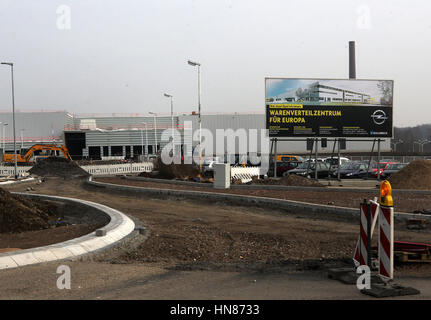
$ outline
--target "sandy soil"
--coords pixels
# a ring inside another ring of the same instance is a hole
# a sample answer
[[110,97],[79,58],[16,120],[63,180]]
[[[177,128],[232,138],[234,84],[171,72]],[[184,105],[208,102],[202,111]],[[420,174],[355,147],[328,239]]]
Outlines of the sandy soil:
[[[110,194],[96,188],[84,186],[82,180],[66,180],[49,178],[46,182],[34,186],[35,193],[61,195],[95,201],[117,209],[138,219],[149,230],[149,238],[136,249],[123,252],[118,256],[93,262],[71,264],[75,276],[74,289],[70,293],[60,292],[43,274],[49,272],[54,279],[56,263],[0,272],[1,297],[96,298],[171,298],[246,298],[363,298],[356,288],[342,285],[328,280],[324,271],[329,267],[349,264],[358,235],[358,222],[351,218],[342,219],[324,215],[294,214],[283,211],[178,200]],[[405,265],[396,267],[396,276],[406,279],[407,284],[418,283],[426,298],[431,298],[431,282],[424,280],[431,277],[431,265]],[[404,226],[398,226],[395,236],[397,240],[431,242],[430,231],[407,231]],[[24,191],[27,187],[17,185],[8,188],[15,191]],[[19,274],[19,282],[11,282],[10,277]]]
[[8,234],[0,233],[0,250],[7,248],[17,248],[22,249],[33,248],[41,246],[44,246],[61,242],[85,235],[94,231],[98,226],[94,225],[81,224],[77,225],[72,225],[64,226],[48,229]]
[[[365,199],[372,199],[378,196],[378,189],[374,192],[363,192],[311,191],[295,191],[291,190],[287,191],[271,190],[245,190],[235,189],[221,190],[205,187],[201,187],[167,184],[155,182],[139,181],[122,179],[121,177],[99,177],[94,179],[96,181],[117,184],[153,188],[157,188],[183,190],[190,190],[208,192],[216,192],[257,196],[292,200],[319,204],[332,205],[346,207],[359,208],[359,204]],[[397,193],[395,189],[393,192],[395,211],[402,212],[412,212],[416,210],[431,209],[431,195],[418,194],[412,193]]]

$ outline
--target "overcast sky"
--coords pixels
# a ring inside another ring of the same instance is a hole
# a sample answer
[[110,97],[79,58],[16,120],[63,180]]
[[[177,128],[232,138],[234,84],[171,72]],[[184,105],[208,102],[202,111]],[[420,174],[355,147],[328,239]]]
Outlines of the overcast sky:
[[[174,95],[174,112],[190,112],[197,109],[197,69],[187,64],[188,58],[202,63],[202,112],[264,112],[264,77],[325,78],[348,78],[348,40],[356,40],[357,79],[394,79],[394,117],[396,126],[408,126],[431,122],[430,100],[431,16],[431,3],[426,0],[359,1],[213,0],[75,0],[71,1],[37,0],[0,0],[0,60],[15,62],[16,108],[24,110],[39,109],[67,110],[72,113],[144,113],[152,111],[168,114],[170,110],[169,99],[162,96],[165,91]],[[0,66],[0,109],[11,109],[9,67]]]

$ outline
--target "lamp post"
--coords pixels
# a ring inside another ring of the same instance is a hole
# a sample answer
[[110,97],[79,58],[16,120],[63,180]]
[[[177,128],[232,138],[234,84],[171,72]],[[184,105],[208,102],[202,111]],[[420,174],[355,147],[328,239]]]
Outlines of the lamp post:
[[3,123],[2,133],[3,143],[3,154],[5,151],[5,142],[6,138],[5,133],[5,127],[6,125],[7,127],[8,123]]
[[10,66],[11,68],[11,79],[12,93],[12,97],[13,117],[13,126],[14,146],[14,174],[16,180],[18,178],[17,171],[17,162],[16,143],[16,139],[15,120],[15,107],[14,88],[14,84],[13,67],[13,63],[7,62],[2,62],[1,64]]
[[[145,125],[146,139],[146,150],[145,154],[147,155],[147,160],[148,158],[148,136],[147,123],[145,122],[142,123]],[[144,150],[143,148],[142,151]]]
[[20,129],[21,144],[21,151],[24,147],[23,142],[23,131],[24,133],[25,129]]
[[422,139],[424,140],[415,141],[414,143],[418,144],[419,148],[419,152],[423,153],[424,151],[424,145],[430,143],[431,141],[426,139]]
[[200,68],[201,64],[197,62],[194,62],[190,60],[188,60],[188,64],[192,66],[197,66],[198,68],[198,112],[199,132],[199,166],[201,174],[202,172],[202,149],[201,145],[202,141],[202,137],[201,132],[202,134],[201,117],[201,77]]
[[152,112],[150,112],[148,113],[153,115],[154,123],[154,127],[155,143],[155,150],[154,154],[158,155],[157,154],[158,149],[157,146],[158,145],[157,138],[157,126],[156,117],[156,113]]
[[404,143],[403,140],[399,139],[398,141],[394,141],[392,142],[394,147],[393,152],[396,152],[396,148],[398,144],[400,144]]
[[175,156],[175,152],[174,135],[174,130],[173,113],[173,96],[169,94],[165,93],[164,92],[164,96],[170,98],[171,104],[171,121],[172,139],[172,145],[173,149],[172,153],[173,157]]

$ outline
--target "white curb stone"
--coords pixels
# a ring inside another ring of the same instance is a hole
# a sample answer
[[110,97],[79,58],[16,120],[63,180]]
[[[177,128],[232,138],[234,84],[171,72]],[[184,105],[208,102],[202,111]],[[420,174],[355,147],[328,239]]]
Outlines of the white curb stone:
[[98,237],[94,232],[75,239],[47,246],[11,252],[0,253],[0,269],[6,269],[64,259],[76,259],[77,257],[97,251],[112,245],[124,238],[134,231],[136,225],[132,220],[122,213],[107,206],[92,202],[83,200],[56,196],[50,196],[42,195],[17,193],[31,198],[38,198],[50,200],[57,200],[69,202],[75,202],[92,207],[104,213],[110,218],[110,222],[105,226],[99,229],[106,230],[106,235]]

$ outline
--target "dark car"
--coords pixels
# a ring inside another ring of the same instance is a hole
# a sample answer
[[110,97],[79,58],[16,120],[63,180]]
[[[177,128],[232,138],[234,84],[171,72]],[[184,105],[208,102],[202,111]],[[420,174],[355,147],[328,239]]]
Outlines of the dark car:
[[[348,163],[342,164],[339,171],[340,173],[340,178],[344,179],[349,178],[362,178],[366,176],[367,175],[368,163],[348,162]],[[335,177],[339,176],[338,175],[338,170],[336,170],[331,174]]]
[[[312,162],[305,162],[300,164],[299,164],[296,169],[289,170],[289,171],[284,174],[284,175],[289,174],[294,174],[310,178],[314,178],[315,177],[315,173],[316,163]],[[329,174],[330,170],[330,166],[328,163],[324,162],[317,162],[317,177],[320,178],[327,178]]]
[[381,178],[386,179],[391,176],[391,174],[395,173],[402,169],[409,164],[405,163],[390,163],[392,164],[388,164],[388,165],[381,174]]
[[[279,177],[283,176],[284,173],[290,170],[297,168],[302,162],[296,161],[278,161],[277,164],[277,176]],[[274,164],[275,163],[271,162],[270,167],[268,171],[268,176],[273,176],[274,174]]]

